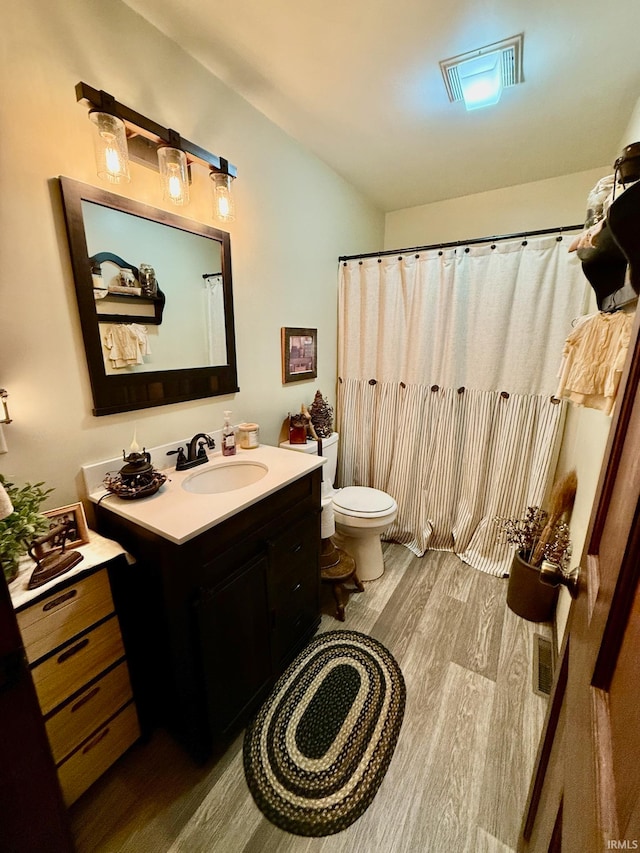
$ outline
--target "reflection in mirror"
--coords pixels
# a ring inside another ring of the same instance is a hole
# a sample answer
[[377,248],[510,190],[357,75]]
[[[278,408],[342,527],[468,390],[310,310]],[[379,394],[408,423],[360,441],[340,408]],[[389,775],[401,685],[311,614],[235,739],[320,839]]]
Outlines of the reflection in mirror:
[[65,178],[60,178],[77,295],[95,406],[94,414],[104,414],[235,392],[237,388],[229,237],[228,233]]
[[[132,270],[131,285],[127,285],[120,266],[108,259],[99,265],[103,287],[96,302],[97,318],[107,317],[109,322],[99,322],[105,369],[109,375],[123,370],[134,371],[164,370],[226,364],[226,350],[221,244],[190,232],[174,231],[169,241],[165,237],[167,226],[83,200],[81,205],[88,253],[91,258],[107,251],[123,259],[132,259],[136,265],[126,264],[124,270]],[[139,360],[124,365],[118,343],[124,336],[118,334],[120,323],[111,321],[114,314],[140,318],[127,325],[146,326],[146,344]],[[134,274],[145,263],[153,269],[156,283],[166,299],[161,325],[149,324],[154,315],[154,306],[144,294],[139,275]]]

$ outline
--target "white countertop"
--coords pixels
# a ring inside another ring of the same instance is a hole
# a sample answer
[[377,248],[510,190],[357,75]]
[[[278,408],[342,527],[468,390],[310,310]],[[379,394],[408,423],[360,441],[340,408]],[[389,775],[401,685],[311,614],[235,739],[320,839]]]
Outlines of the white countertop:
[[[235,456],[225,457],[219,452],[209,453],[209,462],[185,471],[176,472],[174,468],[162,470],[168,479],[155,495],[135,500],[127,500],[110,493],[102,486],[97,486],[95,474],[99,470],[117,471],[123,465],[122,460],[114,460],[83,468],[85,479],[89,488],[89,499],[106,507],[118,515],[177,544],[183,543],[252,505],[321,466],[326,460],[313,454],[294,452],[266,445],[261,445],[255,449],[245,450],[238,448]],[[230,491],[217,494],[193,494],[182,488],[182,483],[194,474],[234,461],[245,463],[258,463],[267,467],[267,474],[255,483]]]

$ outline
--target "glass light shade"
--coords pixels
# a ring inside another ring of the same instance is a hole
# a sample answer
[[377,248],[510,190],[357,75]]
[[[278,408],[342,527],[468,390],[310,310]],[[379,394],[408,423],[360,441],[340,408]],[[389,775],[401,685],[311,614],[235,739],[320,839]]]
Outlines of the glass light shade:
[[470,110],[496,104],[500,99],[503,87],[501,64],[501,52],[498,51],[467,60],[458,66],[458,74],[466,109]]
[[210,177],[213,183],[214,201],[214,216],[219,220],[225,222],[233,221],[235,218],[235,205],[231,190],[231,186],[233,179],[231,176],[224,173],[211,172]]
[[95,153],[97,173],[99,177],[112,183],[128,182],[130,180],[128,151],[125,127],[123,122],[118,118],[107,113],[96,111],[90,111],[89,116],[95,128],[94,139]]
[[185,153],[179,149],[163,146],[158,149],[158,159],[160,171],[160,177],[164,200],[169,201],[176,205],[187,205],[190,199],[189,190],[189,179],[187,159]]

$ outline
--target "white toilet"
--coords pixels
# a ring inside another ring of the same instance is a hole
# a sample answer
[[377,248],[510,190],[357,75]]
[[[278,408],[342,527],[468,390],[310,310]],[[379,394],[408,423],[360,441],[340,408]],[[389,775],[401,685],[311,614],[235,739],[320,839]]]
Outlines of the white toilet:
[[[336,545],[355,558],[358,577],[362,581],[375,580],[383,574],[384,568],[380,536],[395,520],[397,513],[397,503],[389,494],[377,489],[359,486],[351,486],[336,490],[333,486],[336,474],[338,453],[338,433],[334,433],[328,438],[322,439],[322,454],[327,460],[322,470],[322,539],[333,536]],[[319,445],[312,439],[303,444],[280,443],[281,448],[317,454]]]

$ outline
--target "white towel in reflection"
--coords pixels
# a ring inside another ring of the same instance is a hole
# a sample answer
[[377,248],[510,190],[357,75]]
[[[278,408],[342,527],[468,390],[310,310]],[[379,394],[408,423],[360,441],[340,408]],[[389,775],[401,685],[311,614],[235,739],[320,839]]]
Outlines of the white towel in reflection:
[[144,364],[144,356],[151,353],[146,326],[135,324],[112,324],[106,327],[104,333],[104,343],[109,352],[109,358],[114,368],[121,368],[136,364]]

